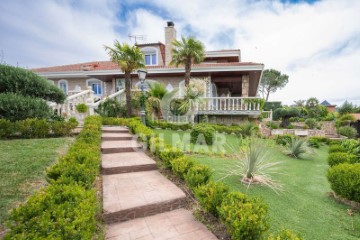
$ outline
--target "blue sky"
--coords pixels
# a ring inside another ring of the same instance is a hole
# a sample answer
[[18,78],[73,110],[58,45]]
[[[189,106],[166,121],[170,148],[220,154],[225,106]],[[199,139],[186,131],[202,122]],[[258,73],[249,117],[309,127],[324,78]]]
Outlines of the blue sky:
[[34,1],[12,0],[1,0],[0,5],[1,14],[0,19],[0,59],[10,64],[29,68],[67,64],[108,59],[103,48],[104,44],[111,45],[115,38],[122,42],[131,42],[127,35],[146,35],[144,42],[164,41],[164,28],[168,20],[173,20],[179,36],[193,35],[203,42],[208,50],[232,48],[241,49],[242,61],[262,62],[268,68],[275,68],[289,75],[289,84],[282,90],[271,96],[271,100],[281,100],[287,103],[300,99],[304,99],[314,96],[322,100],[326,99],[333,103],[340,103],[346,99],[360,104],[360,78],[360,0],[327,0],[311,1],[283,0],[279,1],[255,0],[231,0],[227,1],[209,0],[169,0],[165,1],[161,0],[42,0]]

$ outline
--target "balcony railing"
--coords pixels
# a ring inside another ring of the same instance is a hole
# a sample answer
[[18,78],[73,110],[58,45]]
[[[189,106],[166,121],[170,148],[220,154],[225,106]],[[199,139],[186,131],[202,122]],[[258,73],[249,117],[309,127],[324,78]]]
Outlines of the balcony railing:
[[206,97],[201,99],[203,100],[198,104],[197,109],[200,113],[213,112],[232,112],[236,113],[260,112],[261,110],[261,105],[262,99],[254,97]]

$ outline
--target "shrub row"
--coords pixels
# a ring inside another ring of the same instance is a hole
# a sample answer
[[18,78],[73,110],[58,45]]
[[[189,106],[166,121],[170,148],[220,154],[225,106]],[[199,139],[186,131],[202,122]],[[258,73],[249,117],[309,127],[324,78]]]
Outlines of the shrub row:
[[95,177],[99,174],[101,131],[101,118],[92,116],[85,119],[84,128],[79,135],[73,145],[65,156],[59,159],[58,163],[49,168],[47,172],[47,177],[48,185],[44,187],[31,196],[27,201],[11,212],[8,224],[10,230],[3,239],[92,239],[98,230],[97,226],[98,224],[97,216],[101,210],[94,186]]
[[360,202],[360,142],[357,140],[350,139],[344,140],[339,144],[339,143],[329,146],[329,150],[328,162],[330,167],[327,173],[327,177],[330,184],[331,188],[337,195],[352,201]]
[[75,118],[70,118],[69,121],[47,121],[44,119],[29,118],[29,119],[22,120],[14,122],[10,122],[9,120],[4,119],[0,119],[0,139],[9,137],[14,136],[25,138],[42,138],[50,136],[54,136],[58,137],[70,135],[72,131],[78,124]]
[[[154,154],[160,158],[165,168],[173,170],[174,174],[185,180],[186,184],[192,189],[195,195],[205,211],[207,211],[220,218],[224,223],[233,239],[258,239],[269,229],[269,223],[267,215],[267,206],[259,199],[252,199],[241,193],[229,193],[229,188],[223,184],[210,181],[212,173],[209,167],[196,163],[184,155],[184,153],[165,144],[162,139],[153,136],[149,141],[149,148]],[[139,120],[130,120],[128,125],[133,133],[140,135],[142,134],[146,135],[150,130],[142,125]]]
[[[227,126],[225,125],[213,124],[207,123],[195,124],[195,126],[201,125],[213,128],[216,131],[222,133],[230,134],[234,134],[240,136],[250,136],[254,134],[258,133],[258,127],[255,123],[249,122],[245,122],[238,125]],[[152,121],[148,119],[147,120],[147,124],[151,127],[156,128],[176,130],[184,130],[182,131],[188,130],[193,128],[193,127],[190,123],[182,124],[171,123],[164,121]]]
[[147,123],[150,127],[155,128],[168,129],[175,130],[173,131],[181,130],[185,131],[191,129],[192,127],[192,125],[188,123],[183,124],[181,123],[172,123],[164,121],[153,121],[149,119],[147,119]]

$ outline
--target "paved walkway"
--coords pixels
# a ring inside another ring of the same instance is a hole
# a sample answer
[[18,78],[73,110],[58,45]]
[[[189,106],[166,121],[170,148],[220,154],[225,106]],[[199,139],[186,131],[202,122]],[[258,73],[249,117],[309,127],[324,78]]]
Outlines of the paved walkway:
[[101,165],[103,177],[103,214],[106,225],[106,239],[117,239],[121,240],[134,239],[185,239],[190,240],[194,239],[198,240],[203,239],[217,239],[204,225],[194,219],[191,212],[182,208],[185,204],[186,197],[185,193],[174,184],[162,175],[157,170],[155,161],[139,150],[142,146],[131,138],[127,128],[121,127],[104,126],[102,137],[102,163]]

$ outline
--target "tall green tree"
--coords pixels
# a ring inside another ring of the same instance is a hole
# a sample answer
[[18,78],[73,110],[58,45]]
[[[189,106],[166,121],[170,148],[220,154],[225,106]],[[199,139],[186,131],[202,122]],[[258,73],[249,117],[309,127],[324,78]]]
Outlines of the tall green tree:
[[119,68],[124,72],[125,76],[125,86],[126,100],[127,114],[129,118],[132,114],[131,101],[131,85],[132,80],[131,73],[137,69],[145,67],[143,54],[139,48],[135,46],[131,46],[126,43],[121,44],[116,39],[113,47],[104,46],[106,51],[110,57],[111,61],[118,64]]
[[198,40],[193,37],[189,37],[187,38],[182,36],[181,41],[175,40],[173,42],[172,56],[172,60],[170,64],[175,66],[184,65],[185,69],[185,87],[189,86],[191,72],[191,68],[193,63],[198,63],[202,62],[205,56],[205,48],[203,44]]
[[277,90],[282,88],[285,87],[288,82],[289,75],[283,74],[279,71],[274,69],[268,69],[263,71],[263,74],[261,80],[260,87],[260,91],[262,92],[264,100],[268,101],[268,100],[270,93],[276,92]]

